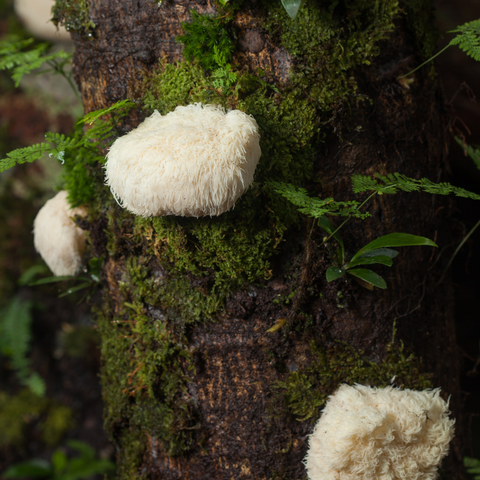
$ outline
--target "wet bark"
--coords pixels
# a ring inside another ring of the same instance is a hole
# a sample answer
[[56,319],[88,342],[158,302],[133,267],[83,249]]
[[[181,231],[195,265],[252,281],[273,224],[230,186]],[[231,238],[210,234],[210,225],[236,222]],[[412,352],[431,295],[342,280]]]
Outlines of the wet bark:
[[[294,480],[305,477],[302,462],[313,423],[290,420],[285,424],[275,419],[271,412],[272,384],[312,361],[308,346],[313,340],[328,347],[338,340],[363,350],[369,359],[380,362],[391,339],[394,320],[407,349],[423,359],[423,370],[433,373],[432,383],[452,395],[451,406],[458,419],[461,405],[451,291],[448,280],[436,286],[444,259],[439,248],[404,248],[393,267],[376,269],[386,280],[389,289],[369,291],[352,281],[326,282],[324,272],[329,265],[319,228],[309,237],[310,225],[306,220],[303,231],[296,232],[299,251],[287,252],[275,261],[272,280],[243,288],[230,296],[217,322],[194,326],[189,335],[191,351],[195,352],[196,368],[188,392],[196,402],[201,420],[202,441],[183,457],[169,457],[151,434],[140,470],[153,479],[272,479],[272,470]],[[357,102],[353,108],[339,104],[332,122],[335,127],[315,161],[315,170],[323,185],[322,195],[340,200],[353,199],[349,178],[354,173],[369,174],[399,172],[416,178],[427,177],[437,182],[445,177],[445,130],[442,98],[437,85],[425,69],[409,88],[396,81],[396,77],[414,67],[413,44],[403,17],[371,65],[354,71],[362,95],[368,95],[372,102]],[[164,0],[160,8],[152,1],[97,0],[91,4],[91,15],[96,25],[92,39],[78,33],[73,35],[76,44],[75,77],[81,91],[86,113],[107,106],[124,98],[137,98],[146,71],[151,71],[161,56],[167,56],[169,62],[182,59],[182,47],[175,39],[191,8],[203,13],[215,13],[215,5],[208,0],[197,2]],[[448,220],[452,210],[449,200],[416,193],[376,196],[368,207],[373,216],[365,222],[349,222],[342,232],[348,255],[376,237],[393,232],[406,232],[433,238],[441,247],[449,244]],[[286,82],[293,59],[262,28],[255,17],[255,2],[251,0],[234,21],[238,39],[235,61],[251,70],[269,66],[275,82]],[[120,301],[118,282],[125,267],[122,259],[107,262],[107,289],[114,304]],[[461,469],[461,422],[447,465],[451,478],[464,478]],[[265,333],[278,319],[287,318],[286,327],[274,333]],[[305,337],[302,327],[308,313],[313,320],[313,327]],[[290,304],[272,302],[280,295],[285,297],[295,292]],[[295,266],[294,279],[284,274],[287,261]],[[139,122],[138,114],[131,117],[131,127]]]

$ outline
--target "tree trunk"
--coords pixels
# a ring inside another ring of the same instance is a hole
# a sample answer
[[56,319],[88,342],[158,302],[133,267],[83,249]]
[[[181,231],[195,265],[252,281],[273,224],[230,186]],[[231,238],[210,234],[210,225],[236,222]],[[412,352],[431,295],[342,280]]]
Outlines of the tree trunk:
[[[106,426],[118,449],[119,478],[186,479],[305,479],[303,462],[310,434],[327,397],[343,382],[411,388],[441,387],[457,419],[461,415],[451,289],[447,280],[436,286],[445,261],[441,248],[416,247],[402,249],[392,268],[374,268],[387,280],[388,290],[368,290],[349,277],[327,283],[324,272],[333,262],[335,244],[322,244],[325,233],[270,190],[265,181],[276,180],[304,186],[311,196],[334,197],[336,201],[367,198],[351,193],[350,175],[399,172],[412,177],[441,181],[445,170],[445,130],[441,98],[433,70],[427,66],[412,77],[412,84],[396,78],[418,65],[433,47],[431,4],[420,0],[391,1],[306,1],[295,20],[288,19],[278,0],[244,0],[238,9],[204,0],[196,3],[186,0],[143,1],[91,0],[89,15],[97,27],[72,34],[77,48],[73,62],[86,113],[132,97],[139,106],[123,123],[123,132],[130,130],[156,107],[164,114],[178,105],[202,101],[241,109],[254,116],[260,126],[262,154],[253,187],[238,201],[235,209],[217,218],[137,219],[110,201],[103,205],[92,203],[88,227],[93,256],[104,256],[104,304],[96,313],[103,340],[103,381]],[[366,243],[386,233],[403,232],[430,237],[443,247],[449,244],[448,220],[452,206],[442,198],[417,193],[375,196],[365,208],[373,215],[365,221],[350,220],[341,231],[348,258]],[[240,89],[204,87],[211,71],[193,81],[195,62],[185,67],[181,45],[176,39],[193,10],[217,18],[237,41],[231,64],[243,82]],[[461,479],[461,423],[457,421],[457,436],[445,466],[451,478]],[[191,83],[180,93],[179,71]],[[167,75],[175,80],[165,88]]]

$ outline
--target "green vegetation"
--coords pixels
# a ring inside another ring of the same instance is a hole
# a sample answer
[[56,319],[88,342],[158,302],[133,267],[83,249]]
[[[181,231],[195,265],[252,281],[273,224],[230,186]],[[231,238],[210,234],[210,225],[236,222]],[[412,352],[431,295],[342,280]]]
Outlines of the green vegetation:
[[413,70],[398,78],[405,77],[413,73],[431,61],[442,53],[451,46],[457,45],[460,49],[475,60],[480,62],[480,18],[474,21],[466,23],[449,32],[450,33],[457,33],[457,35],[441,50]]
[[15,87],[18,87],[23,76],[47,65],[46,69],[35,73],[40,74],[54,72],[61,75],[68,81],[75,93],[76,90],[72,82],[72,72],[68,73],[65,70],[65,66],[71,62],[72,55],[61,50],[54,53],[49,53],[51,46],[47,43],[40,43],[34,44],[34,39],[31,38],[27,40],[15,41],[0,41],[0,70],[12,70],[12,78],[15,83]]
[[0,352],[10,359],[11,367],[15,372],[21,384],[28,387],[35,394],[39,396],[43,396],[45,392],[45,385],[43,379],[35,372],[31,372],[30,361],[27,355],[30,349],[32,316],[31,315],[32,303],[17,296],[13,298],[5,308],[0,310]]
[[56,26],[64,25],[67,31],[78,31],[87,33],[87,35],[91,36],[91,32],[96,26],[92,20],[90,14],[88,0],[56,0],[52,10],[52,21]]
[[192,21],[190,23],[186,22],[182,24],[185,34],[177,38],[178,41],[184,44],[183,54],[187,60],[192,61],[196,59],[205,70],[210,71],[220,66],[219,55],[228,64],[235,49],[235,44],[233,39],[233,35],[225,19],[217,19],[213,17],[200,14],[193,10],[191,12]]
[[480,480],[480,460],[468,457],[464,457],[464,464],[466,468],[468,473],[473,476],[474,480]]
[[377,363],[365,357],[364,353],[345,343],[337,342],[332,348],[327,348],[320,344],[314,342],[310,343],[311,364],[307,367],[289,373],[283,381],[276,382],[273,387],[276,392],[271,409],[279,416],[294,416],[297,421],[316,420],[328,397],[343,383],[352,385],[356,383],[379,387],[394,385],[400,387],[421,390],[432,387],[428,375],[422,372],[419,360],[413,355],[406,355],[403,343],[392,340],[387,349],[385,358]]
[[57,449],[52,455],[50,463],[41,459],[32,459],[12,466],[2,473],[3,478],[41,478],[47,480],[79,480],[91,478],[94,474],[102,474],[113,471],[115,468],[114,464],[107,460],[100,460],[96,459],[95,451],[86,443],[74,440],[70,440],[66,442],[70,448],[77,451],[80,455],[70,460],[62,449]]
[[28,431],[36,431],[47,445],[52,446],[57,444],[69,429],[73,428],[73,411],[69,408],[47,398],[38,396],[29,389],[24,389],[14,396],[0,391],[0,445],[21,446],[24,442]]

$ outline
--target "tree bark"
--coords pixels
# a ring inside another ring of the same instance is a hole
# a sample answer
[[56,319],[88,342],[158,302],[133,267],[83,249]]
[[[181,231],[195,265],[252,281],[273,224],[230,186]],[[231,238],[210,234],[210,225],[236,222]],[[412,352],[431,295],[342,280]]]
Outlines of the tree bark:
[[[155,366],[158,383],[148,395],[145,391],[124,391],[130,408],[107,417],[107,427],[118,449],[121,478],[184,479],[305,479],[303,462],[308,440],[320,410],[305,420],[299,419],[280,384],[312,370],[321,349],[333,371],[343,347],[363,361],[382,365],[391,348],[399,350],[402,340],[407,358],[410,352],[421,360],[419,371],[399,372],[393,385],[418,388],[417,376],[426,371],[433,387],[441,387],[445,396],[451,395],[451,407],[457,420],[457,435],[445,466],[451,478],[462,479],[460,397],[451,287],[448,280],[436,286],[446,256],[440,248],[415,247],[402,249],[392,268],[376,268],[387,281],[388,289],[369,291],[350,279],[326,283],[325,271],[331,264],[332,242],[322,245],[324,233],[305,217],[297,227],[288,231],[288,249],[279,250],[271,261],[271,278],[242,284],[230,293],[212,321],[189,323],[182,334],[192,362],[177,361],[175,368],[183,372],[185,389],[177,395],[180,403],[188,396],[189,422],[171,429],[189,436],[188,447],[172,456],[164,440],[135,419],[135,411],[163,405],[163,369]],[[433,72],[427,68],[415,75],[413,84],[400,83],[396,78],[419,63],[418,38],[412,33],[413,11],[402,4],[404,12],[395,14],[395,29],[379,41],[379,54],[371,57],[371,65],[359,65],[349,72],[359,87],[354,94],[334,105],[324,119],[326,134],[315,147],[312,177],[303,180],[310,194],[344,200],[356,198],[350,189],[350,175],[400,172],[408,176],[439,181],[445,177],[445,128],[441,94]],[[220,15],[218,6],[209,0],[199,2],[166,0],[159,6],[152,1],[96,0],[90,4],[90,15],[96,25],[91,37],[81,32],[72,34],[76,45],[74,67],[86,114],[125,98],[141,99],[144,79],[162,57],[170,63],[182,61],[182,45],[175,40],[183,32],[181,22],[188,21],[190,9],[209,15]],[[175,268],[153,253],[156,233],[138,238],[131,221],[120,215],[120,207],[108,207],[123,223],[107,223],[108,211],[94,218],[89,225],[93,253],[107,256],[104,269],[105,305],[99,327],[107,343],[112,323],[125,321],[126,284],[132,283],[131,257],[147,267],[149,278],[173,281]],[[415,193],[375,196],[367,207],[373,216],[365,221],[349,221],[341,232],[349,256],[374,238],[397,231],[430,237],[442,247],[448,245],[451,203],[442,198]],[[290,71],[306,58],[290,53],[279,36],[264,26],[269,7],[256,0],[246,0],[231,21],[238,43],[232,62],[238,71],[268,70],[267,81],[281,87],[293,88]],[[152,302],[143,301],[142,319],[153,324],[160,322],[169,332],[176,320],[167,314],[163,298]],[[104,350],[103,380],[107,410],[118,400],[108,392],[124,373],[110,368],[109,350]],[[353,7],[350,2],[340,2],[334,13],[345,30]],[[212,284],[191,273],[190,287],[207,293]],[[121,253],[105,255],[109,234],[123,244]],[[326,386],[325,395],[331,394],[340,383],[357,381],[347,368],[335,385]],[[146,113],[137,109],[124,124],[125,132],[137,125]],[[328,11],[328,2],[316,2],[312,7]],[[128,364],[125,369],[134,380],[136,370]],[[315,384],[304,391],[314,394],[319,387]],[[276,322],[283,327],[273,332],[267,332]],[[124,350],[138,348],[132,333],[132,344]],[[150,395],[156,396],[156,403],[149,407]],[[432,29],[427,17],[422,28]],[[398,331],[391,346],[394,325]]]

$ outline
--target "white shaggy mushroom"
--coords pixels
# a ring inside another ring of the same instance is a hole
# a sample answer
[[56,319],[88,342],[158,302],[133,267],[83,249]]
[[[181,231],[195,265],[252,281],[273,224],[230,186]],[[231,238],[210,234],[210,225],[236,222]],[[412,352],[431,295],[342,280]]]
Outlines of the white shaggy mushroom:
[[419,391],[395,389],[391,387],[383,388],[373,388],[361,385],[350,386],[342,385],[329,399],[321,417],[309,439],[309,448],[305,461],[309,480],[432,480],[437,478],[437,468],[443,458],[448,452],[448,445],[454,434],[454,420],[448,418],[448,403],[439,396],[439,389]]
[[60,191],[56,196],[46,202],[37,215],[34,221],[34,245],[55,276],[72,275],[76,274],[81,266],[82,255],[85,245],[85,232],[73,223],[72,217],[76,215],[85,215],[85,211],[82,207],[72,209],[67,200],[67,191]]
[[221,106],[197,104],[181,106],[163,117],[156,111],[134,130],[116,140],[107,155],[106,170],[106,183],[121,206],[133,213],[144,217],[172,215],[199,217],[219,215],[230,209],[252,182],[256,166],[261,154],[257,124],[254,118],[238,110],[226,112]]

